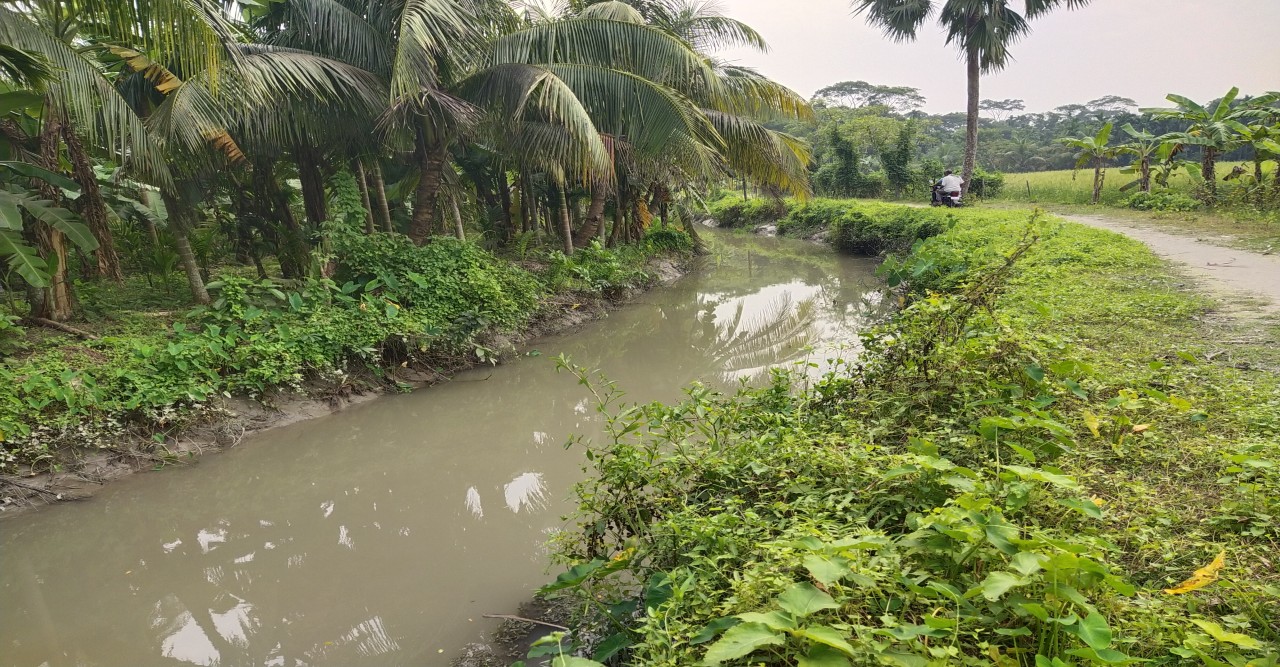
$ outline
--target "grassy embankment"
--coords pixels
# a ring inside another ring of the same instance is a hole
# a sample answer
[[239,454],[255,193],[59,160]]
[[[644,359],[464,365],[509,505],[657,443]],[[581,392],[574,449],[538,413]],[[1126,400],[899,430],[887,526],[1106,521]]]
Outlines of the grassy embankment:
[[606,298],[650,281],[645,265],[656,255],[688,252],[692,242],[680,231],[654,230],[644,244],[612,250],[589,246],[570,258],[538,247],[512,260],[496,257],[475,245],[444,237],[418,248],[402,236],[338,233],[332,241],[333,279],[294,281],[247,278],[243,267],[225,267],[228,272],[209,284],[215,300],[210,307],[186,307],[182,288],[152,286],[137,278],[120,287],[103,284],[85,285],[80,296],[87,322],[77,323],[92,339],[41,329],[22,330],[4,318],[0,324],[0,473],[23,474],[73,468],[87,452],[129,453],[145,461],[161,462],[173,456],[168,446],[189,426],[222,420],[221,401],[234,395],[270,402],[288,394],[335,398],[366,387],[408,387],[407,377],[418,379],[465,365],[491,361],[493,336],[524,332],[538,317]]
[[[1276,328],[1244,333],[1208,316],[1213,304],[1180,288],[1185,282],[1139,243],[1107,232],[1016,212],[956,211],[956,222],[885,269],[892,283],[903,279],[907,304],[895,320],[869,335],[863,360],[814,384],[785,373],[766,387],[724,397],[695,386],[682,404],[623,407],[614,386],[575,368],[594,383],[612,438],[588,445],[595,476],[580,488],[578,524],[556,541],[559,556],[577,565],[547,589],[576,593],[610,636],[594,650],[630,665],[1032,665],[1047,667],[1094,664],[1276,665],[1280,650],[1280,365]],[[843,203],[846,214],[924,220],[936,213]],[[564,637],[534,650],[572,650],[574,638]]]
[[[1254,250],[1280,248],[1280,208],[1275,201],[1261,206],[1256,198],[1246,195],[1239,184],[1243,181],[1222,182],[1221,178],[1228,175],[1238,164],[1250,169],[1245,181],[1252,182],[1252,163],[1218,163],[1217,168],[1225,202],[1216,209],[1205,209],[1192,196],[1196,185],[1186,173],[1176,172],[1170,179],[1168,189],[1155,187],[1154,198],[1146,202],[1132,200],[1137,190],[1120,191],[1121,187],[1133,180],[1133,175],[1120,173],[1116,168],[1108,169],[1100,203],[1112,214],[1186,233],[1207,234],[1230,238],[1230,244]],[[1007,203],[1044,205],[1065,213],[1087,213],[1097,209],[1089,204],[1092,197],[1092,169],[1056,171],[1006,174],[1004,187],[997,198],[988,203],[998,206]],[[1270,182],[1275,172],[1275,163],[1264,163],[1265,180]]]

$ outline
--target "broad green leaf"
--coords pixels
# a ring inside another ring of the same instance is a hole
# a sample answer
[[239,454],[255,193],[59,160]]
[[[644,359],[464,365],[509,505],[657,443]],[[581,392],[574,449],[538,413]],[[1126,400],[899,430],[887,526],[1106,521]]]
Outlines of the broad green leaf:
[[838,650],[850,656],[854,655],[853,647],[848,642],[842,633],[828,626],[814,626],[799,630],[796,635]]
[[748,655],[757,649],[766,646],[782,645],[785,641],[782,635],[760,623],[743,623],[727,630],[720,639],[710,646],[703,660],[704,665],[717,666],[724,662]]
[[0,229],[6,229],[20,232],[23,228],[23,221],[20,210],[16,202],[5,196],[8,193],[0,193]]
[[815,554],[808,554],[803,560],[804,566],[814,579],[826,585],[830,585],[847,576],[851,573],[849,560],[842,557],[828,557]]
[[43,95],[29,90],[15,90],[13,91],[0,94],[0,116],[8,115],[11,112],[18,110],[43,104],[44,99]]
[[1049,618],[1049,615],[1046,609],[1041,605],[1037,603],[1020,603],[1018,606],[1034,617],[1043,622],[1047,622]]
[[814,645],[806,655],[797,658],[797,667],[849,667],[850,663],[846,656],[833,648],[823,645]]
[[49,283],[49,276],[46,262],[38,256],[35,249],[25,242],[18,232],[11,230],[0,230],[0,257],[4,258],[11,269],[15,270],[26,282],[35,287],[47,287]]
[[1112,632],[1105,618],[1096,612],[1092,612],[1081,621],[1076,629],[1076,635],[1090,647],[1096,650],[1103,650],[1110,646],[1112,639]]
[[1060,504],[1090,518],[1101,519],[1103,515],[1100,507],[1093,500],[1083,500],[1071,498],[1057,500]]
[[585,563],[576,565],[558,576],[555,581],[541,588],[542,593],[552,592],[574,587],[579,585],[585,581],[598,570],[606,566],[606,560],[596,559]]
[[0,168],[4,168],[22,176],[42,180],[63,190],[77,195],[80,191],[80,185],[75,181],[62,175],[27,162],[17,161],[0,161]]
[[602,664],[590,659],[573,656],[566,656],[562,655],[557,657],[551,662],[552,667],[606,667]]
[[923,656],[915,654],[898,652],[883,652],[878,655],[882,662],[900,667],[927,667],[930,663],[928,659]]
[[1259,650],[1263,648],[1263,644],[1259,641],[1247,635],[1234,632],[1229,632],[1216,623],[1199,619],[1192,619],[1193,623],[1200,627],[1213,637],[1214,640],[1221,643],[1231,643],[1246,649]]
[[1008,572],[999,571],[990,573],[978,587],[984,597],[988,600],[993,601],[997,600],[1012,588],[1028,584],[1028,580],[1018,575]]
[[742,622],[736,617],[724,617],[710,622],[696,635],[689,640],[689,644],[694,645],[705,643],[713,639],[723,631],[735,626]]
[[1022,551],[1016,554],[1012,557],[1011,562],[1012,567],[1023,575],[1030,576],[1043,569],[1043,564],[1048,558],[1038,553]]
[[751,612],[740,614],[736,617],[746,623],[759,623],[765,625],[774,630],[783,631],[795,630],[798,626],[795,618],[783,611],[775,610],[765,613]]
[[1126,664],[1134,662],[1147,662],[1145,660],[1133,658],[1119,651],[1111,649],[1095,649],[1090,647],[1067,651],[1068,654],[1088,659],[1094,662],[1110,664]]
[[807,583],[799,583],[791,586],[777,598],[778,605],[798,618],[802,618],[824,609],[832,609],[840,607],[828,594]]
[[608,660],[621,651],[630,646],[633,642],[631,636],[625,632],[619,632],[607,638],[598,645],[593,652],[592,659],[603,662]]

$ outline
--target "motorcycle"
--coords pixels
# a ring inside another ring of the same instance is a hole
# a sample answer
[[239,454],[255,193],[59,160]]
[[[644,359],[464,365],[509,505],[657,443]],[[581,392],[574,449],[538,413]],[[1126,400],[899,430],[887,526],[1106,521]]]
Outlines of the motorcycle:
[[931,205],[934,206],[958,207],[962,206],[961,191],[943,191],[940,184],[935,182],[932,186],[931,191]]

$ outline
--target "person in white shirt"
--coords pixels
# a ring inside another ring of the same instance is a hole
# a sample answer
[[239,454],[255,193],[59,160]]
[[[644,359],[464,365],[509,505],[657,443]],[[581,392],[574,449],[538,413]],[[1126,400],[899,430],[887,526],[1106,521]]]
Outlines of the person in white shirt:
[[959,198],[964,181],[958,176],[954,175],[951,170],[946,170],[944,176],[938,181],[939,189],[942,193],[955,198]]

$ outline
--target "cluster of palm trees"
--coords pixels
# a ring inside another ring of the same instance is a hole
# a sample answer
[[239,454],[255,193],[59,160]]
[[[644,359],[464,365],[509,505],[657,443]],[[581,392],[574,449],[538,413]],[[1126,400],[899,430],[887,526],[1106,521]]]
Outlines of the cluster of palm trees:
[[[1134,163],[1129,170],[1138,177],[1124,188],[1136,186],[1142,192],[1150,192],[1153,181],[1167,187],[1170,175],[1179,168],[1185,169],[1200,184],[1199,193],[1206,203],[1213,204],[1218,200],[1217,163],[1219,157],[1241,147],[1248,147],[1253,155],[1251,177],[1261,193],[1265,192],[1263,161],[1278,160],[1272,194],[1280,192],[1280,92],[1270,92],[1237,104],[1239,89],[1234,87],[1214,104],[1202,105],[1184,96],[1172,94],[1166,98],[1176,106],[1168,108],[1148,108],[1140,111],[1156,120],[1177,122],[1185,129],[1156,136],[1127,124],[1122,129],[1131,139],[1124,143],[1112,143],[1113,123],[1108,122],[1093,136],[1062,138],[1059,142],[1078,151],[1076,167],[1092,166],[1094,170],[1092,202],[1096,205],[1100,200],[1107,163],[1122,155],[1131,155]],[[1198,164],[1181,158],[1189,147],[1199,151]],[[1237,177],[1247,170],[1239,169],[1226,177]]]
[[683,188],[732,174],[781,192],[806,192],[808,152],[803,142],[764,126],[769,120],[806,118],[810,110],[797,94],[749,69],[722,63],[712,54],[723,46],[766,47],[757,32],[697,0],[574,0],[553,10],[514,6],[506,0],[283,0],[268,2],[197,0],[34,0],[0,6],[0,153],[0,260],[30,288],[32,316],[57,321],[73,316],[69,260],[75,252],[99,279],[120,280],[123,272],[112,229],[133,219],[173,247],[197,303],[210,301],[191,232],[208,218],[231,219],[228,234],[240,255],[275,254],[284,277],[304,277],[329,222],[336,179],[358,186],[364,228],[368,233],[402,232],[421,244],[437,233],[463,233],[459,208],[481,211],[487,232],[500,239],[545,228],[568,252],[592,237],[620,243],[636,238]]

